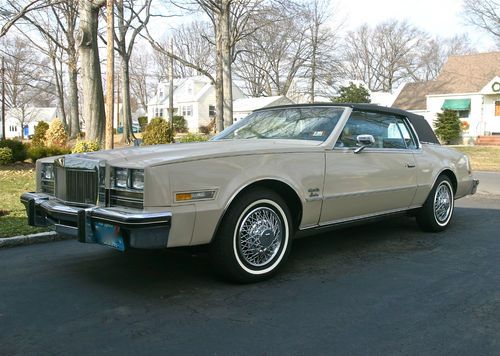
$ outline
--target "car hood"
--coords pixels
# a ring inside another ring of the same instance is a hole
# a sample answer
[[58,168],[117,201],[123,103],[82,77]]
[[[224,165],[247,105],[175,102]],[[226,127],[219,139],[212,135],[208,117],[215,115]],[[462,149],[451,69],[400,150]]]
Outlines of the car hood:
[[285,153],[309,152],[312,150],[318,150],[322,142],[301,140],[272,140],[256,139],[254,140],[227,140],[192,143],[170,144],[124,148],[73,155],[84,158],[91,158],[104,159],[111,165],[132,168],[137,168],[161,165],[170,163],[203,159],[243,155]]

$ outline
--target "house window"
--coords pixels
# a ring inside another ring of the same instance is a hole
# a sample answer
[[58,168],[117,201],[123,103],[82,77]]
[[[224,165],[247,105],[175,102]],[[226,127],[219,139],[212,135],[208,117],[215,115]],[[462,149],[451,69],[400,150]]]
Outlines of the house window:
[[17,126],[15,126],[11,125],[10,127],[9,125],[9,131],[12,132],[17,132]]
[[209,105],[209,116],[211,117],[216,116],[215,106],[213,105]]
[[163,108],[160,108],[159,111],[159,117],[163,117]]
[[192,115],[192,105],[187,105],[189,106],[182,106],[181,109],[182,116],[187,117],[193,116]]
[[191,83],[189,83],[187,87],[187,93],[188,95],[192,95],[193,93],[193,84]]
[[456,111],[459,118],[469,118],[470,111],[468,110],[460,110]]
[[500,101],[496,101],[495,104],[495,116],[500,116]]
[[159,97],[162,98],[163,98],[164,94],[164,93],[163,89],[160,89],[159,93]]

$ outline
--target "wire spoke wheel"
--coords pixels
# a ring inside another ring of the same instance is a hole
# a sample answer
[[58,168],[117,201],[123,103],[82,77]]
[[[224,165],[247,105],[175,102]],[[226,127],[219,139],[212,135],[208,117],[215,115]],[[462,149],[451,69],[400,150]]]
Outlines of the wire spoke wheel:
[[272,209],[268,207],[257,207],[246,214],[243,218],[238,231],[238,249],[243,260],[251,266],[256,267],[260,267],[264,266],[273,260],[279,252],[283,239],[283,224],[277,213]]
[[434,201],[434,215],[437,222],[442,223],[446,222],[451,214],[452,208],[452,194],[448,185],[443,183],[438,186],[435,194]]

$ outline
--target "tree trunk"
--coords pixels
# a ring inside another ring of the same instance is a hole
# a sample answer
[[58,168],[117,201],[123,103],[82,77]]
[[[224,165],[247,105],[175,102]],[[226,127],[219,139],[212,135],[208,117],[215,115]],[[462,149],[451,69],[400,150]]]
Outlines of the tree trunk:
[[69,127],[66,116],[65,107],[65,102],[64,98],[63,85],[60,71],[58,70],[56,61],[55,54],[51,54],[51,60],[54,72],[55,77],[57,94],[59,103],[61,116],[61,120],[63,124],[65,129],[68,133]]
[[224,116],[224,105],[223,82],[223,77],[222,54],[222,43],[220,26],[216,25],[215,29],[216,43],[216,79],[214,85],[215,85],[216,105],[216,131],[220,132],[225,129]]
[[69,55],[68,67],[68,71],[69,81],[68,85],[69,117],[69,135],[71,139],[75,138],[80,134],[79,115],[78,82],[77,58],[77,54],[75,50],[74,52]]
[[98,48],[97,36],[99,8],[103,5],[103,1],[90,0],[85,1],[79,1],[80,24],[79,35],[79,48],[81,61],[83,92],[83,118],[85,122],[86,130],[86,138],[89,140],[95,140],[102,144],[104,143],[104,137],[105,111],[103,91]]
[[[173,122],[174,100],[174,65],[173,58],[169,56],[169,97],[168,116],[168,120],[170,127],[170,142],[173,142],[174,130]],[[170,50],[173,54],[173,40],[171,37],[170,42]]]
[[132,116],[130,102],[130,92],[129,69],[129,63],[126,55],[122,57],[120,69],[121,73],[122,85],[122,102],[123,124],[123,135],[121,141],[123,143],[130,144],[135,138],[132,129]]
[[222,58],[222,67],[223,103],[223,109],[224,127],[227,128],[233,124],[232,81],[231,65],[232,63],[230,29],[230,0],[223,0],[221,18],[221,36]]

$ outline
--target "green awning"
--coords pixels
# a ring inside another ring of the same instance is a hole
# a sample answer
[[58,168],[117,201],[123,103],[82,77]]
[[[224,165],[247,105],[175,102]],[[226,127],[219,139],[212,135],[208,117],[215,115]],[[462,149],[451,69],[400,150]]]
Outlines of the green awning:
[[470,110],[471,99],[445,99],[441,109],[445,110],[464,111]]

